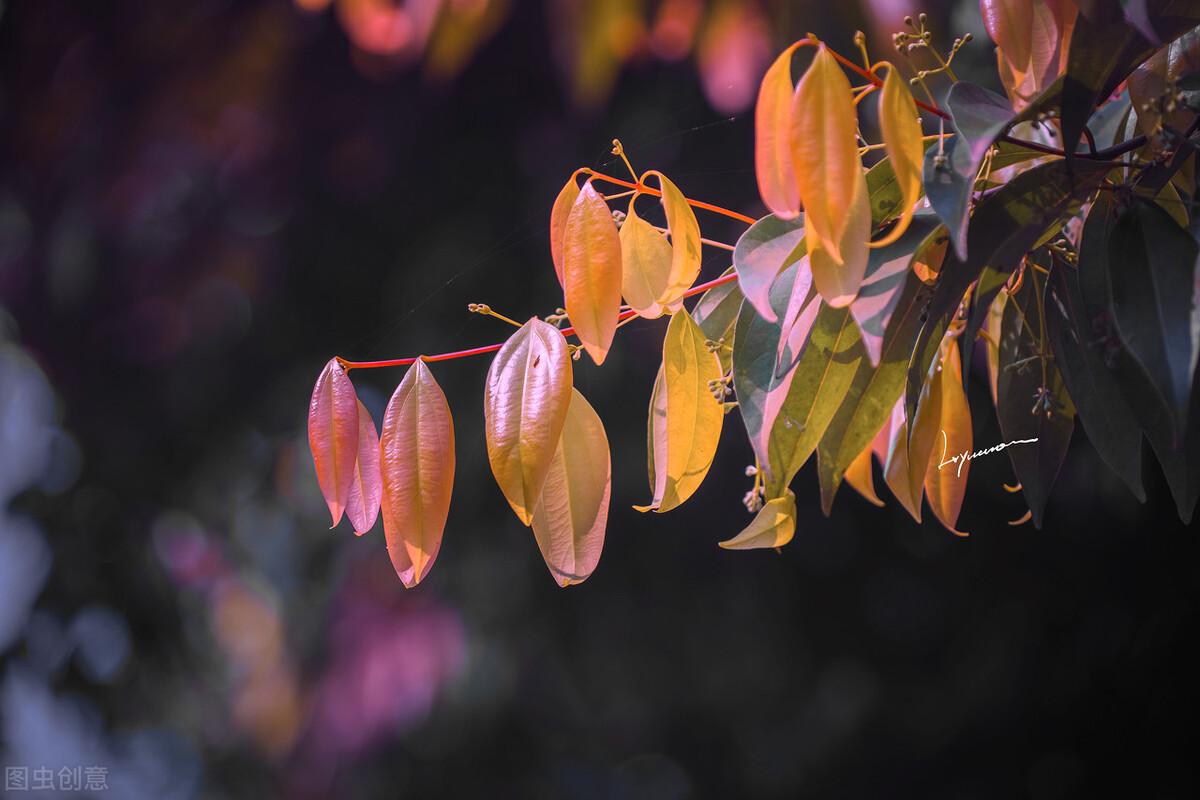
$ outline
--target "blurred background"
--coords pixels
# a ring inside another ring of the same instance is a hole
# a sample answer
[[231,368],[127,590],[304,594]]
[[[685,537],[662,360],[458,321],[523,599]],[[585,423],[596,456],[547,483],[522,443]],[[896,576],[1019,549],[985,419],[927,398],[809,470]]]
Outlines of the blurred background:
[[[404,591],[385,554],[380,525],[363,538],[329,524],[308,453],[305,422],[312,382],[331,355],[370,360],[499,342],[505,326],[464,311],[474,301],[522,319],[560,304],[547,250],[549,205],[576,166],[611,166],[610,139],[620,136],[637,169],[661,168],[690,196],[761,215],[752,168],[752,103],[760,75],[780,47],[812,30],[850,56],[854,29],[868,30],[875,58],[894,58],[889,39],[904,14],[923,9],[944,46],[967,30],[977,37],[956,63],[960,76],[1000,89],[975,1],[643,0],[201,0],[169,2],[0,1],[0,759],[7,768],[102,766],[112,798],[572,797],[585,798],[792,797],[1059,798],[1110,792],[1139,797],[1196,797],[1195,738],[1176,734],[1196,713],[1198,544],[1177,518],[1156,463],[1146,464],[1148,502],[1140,506],[1077,434],[1042,530],[1005,524],[1025,512],[1004,455],[973,463],[961,539],[843,490],[830,520],[821,516],[813,464],[798,476],[799,532],[783,552],[723,552],[715,544],[742,529],[750,450],[733,416],[706,486],[670,516],[638,515],[629,506],[646,500],[645,412],[665,323],[631,323],[602,371],[580,361],[575,380],[605,420],[616,466],[605,556],[585,584],[560,591],[491,478],[481,433],[485,357],[434,365],[457,419],[457,492],[438,563],[419,589]],[[400,370],[354,372],[359,395],[378,421]],[[977,445],[1001,441],[985,385],[971,385]],[[738,224],[702,214],[704,236],[733,243]],[[729,255],[708,249],[704,277],[724,271]]]

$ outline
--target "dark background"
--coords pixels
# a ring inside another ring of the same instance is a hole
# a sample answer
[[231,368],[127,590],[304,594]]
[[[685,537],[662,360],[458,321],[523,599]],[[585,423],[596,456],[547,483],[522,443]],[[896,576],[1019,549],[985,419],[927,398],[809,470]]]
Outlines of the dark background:
[[[607,100],[588,110],[570,101],[554,20],[543,3],[521,2],[455,81],[440,84],[351,48],[335,13],[306,13],[285,2],[91,3],[50,0],[0,4],[0,639],[0,701],[4,765],[107,765],[110,797],[947,797],[1197,796],[1195,713],[1198,549],[1149,457],[1143,506],[1102,466],[1079,430],[1041,530],[1005,524],[1025,512],[1004,455],[974,462],[960,540],[933,522],[915,525],[894,500],[880,510],[844,489],[829,520],[821,516],[813,465],[798,476],[799,530],[783,552],[724,552],[715,545],[744,526],[749,448],[733,415],[707,482],[690,502],[665,517],[633,512],[645,499],[645,413],[664,322],[627,325],[603,370],[579,361],[575,381],[605,421],[614,459],[613,507],[600,567],[582,586],[558,590],[527,531],[512,517],[487,468],[481,428],[485,357],[433,366],[456,416],[458,468],[455,500],[437,566],[419,588],[405,592],[385,556],[380,526],[363,538],[329,526],[308,455],[304,421],[313,380],[331,355],[370,360],[499,342],[506,327],[464,311],[474,301],[522,319],[560,305],[546,247],[550,203],[572,169],[610,164],[609,140],[620,136],[637,169],[661,168],[690,196],[760,215],[752,167],[752,113],[713,110],[692,63],[634,58]],[[859,9],[812,3],[767,7],[773,49],[812,29],[849,55]],[[995,86],[993,58],[973,3],[928,7],[940,37],[976,31],[963,73]],[[355,387],[377,420],[401,370],[354,372]],[[976,378],[971,393],[978,446],[1001,441],[985,386]],[[733,243],[738,224],[702,213],[704,236]],[[704,277],[728,267],[727,254],[708,249]]]

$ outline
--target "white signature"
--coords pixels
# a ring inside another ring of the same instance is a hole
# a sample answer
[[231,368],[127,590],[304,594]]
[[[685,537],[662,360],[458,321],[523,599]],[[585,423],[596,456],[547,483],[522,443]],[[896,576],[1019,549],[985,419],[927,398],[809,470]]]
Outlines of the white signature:
[[983,450],[972,452],[968,451],[946,458],[948,442],[946,433],[942,429],[943,443],[943,455],[938,467],[939,471],[948,464],[957,463],[957,476],[961,477],[961,469],[969,461],[984,455],[995,453],[1013,445],[1037,443],[1038,439],[1021,439],[999,444]]

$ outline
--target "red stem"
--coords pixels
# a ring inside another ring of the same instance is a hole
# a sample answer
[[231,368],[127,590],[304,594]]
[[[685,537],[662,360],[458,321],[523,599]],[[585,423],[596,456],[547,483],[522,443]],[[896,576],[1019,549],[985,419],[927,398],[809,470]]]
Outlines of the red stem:
[[[376,361],[354,362],[337,356],[337,360],[345,370],[379,368],[411,365],[419,358],[427,363],[450,360],[496,352],[502,347],[503,342],[459,351],[433,355]],[[693,287],[683,294],[685,298],[694,296],[710,289],[736,280],[736,273],[731,273]],[[618,322],[636,316],[636,312],[631,309],[619,313]],[[574,335],[574,327],[567,327],[560,331],[565,336]]]
[[[610,176],[584,167],[579,172],[589,175],[594,179],[600,180],[620,186],[635,190],[641,193],[659,197],[663,196],[661,191],[640,183],[632,182]],[[757,221],[753,218],[725,208],[693,199],[685,198],[687,203],[693,207],[702,209],[741,221],[747,224],[752,224]]]

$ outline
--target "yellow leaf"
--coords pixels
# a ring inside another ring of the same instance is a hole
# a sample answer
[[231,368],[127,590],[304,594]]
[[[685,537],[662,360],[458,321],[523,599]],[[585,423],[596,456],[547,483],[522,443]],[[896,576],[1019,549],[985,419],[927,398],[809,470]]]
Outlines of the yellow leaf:
[[986,332],[986,354],[990,388],[994,407],[998,405],[999,351],[999,344],[1002,333],[1002,324],[1004,309],[1008,299],[1008,291],[1001,290],[997,295],[989,308],[984,328]]
[[650,319],[660,317],[666,308],[657,300],[665,294],[669,283],[672,264],[672,248],[666,237],[638,215],[631,200],[627,216],[620,229],[622,273],[622,293],[629,306],[641,316]]
[[649,174],[659,179],[668,230],[671,238],[672,256],[670,274],[664,289],[657,299],[660,304],[674,311],[682,299],[684,294],[694,283],[699,273],[702,255],[702,248],[699,226],[693,210],[677,187],[660,172],[651,171],[642,176],[642,183]]
[[621,244],[617,228],[606,202],[589,182],[583,187],[575,201],[565,227],[562,253],[565,308],[577,335],[586,351],[597,365],[603,363],[615,333],[621,302]]
[[488,371],[484,392],[485,430],[489,463],[499,486],[516,514],[524,524],[530,525],[536,503],[542,492],[565,421],[571,396],[572,368],[566,341],[558,329],[536,318],[531,318],[498,351]]
[[432,566],[438,554],[449,509],[455,469],[455,442],[452,417],[444,394],[424,362],[418,360],[410,368],[389,401],[384,417],[379,445],[379,464],[382,481],[382,515],[388,554],[397,573],[406,587],[411,588],[420,582]]
[[[664,367],[660,365],[652,392],[649,406],[647,430],[647,465],[650,489],[653,498],[661,499],[665,492],[667,469],[666,458],[667,450],[666,393],[664,385]],[[649,506],[633,506],[638,511],[650,511],[654,506],[654,500]]]
[[580,191],[573,174],[565,184],[556,198],[552,207],[550,221],[550,244],[552,261],[560,286],[564,285],[563,272],[563,257],[565,230],[572,209]]
[[[694,493],[707,473],[714,457],[724,418],[723,402],[718,401],[710,389],[711,383],[722,378],[718,357],[705,346],[705,336],[684,308],[672,316],[664,341],[661,394],[665,394],[665,425],[661,436],[655,436],[653,404],[650,422],[655,496],[649,505],[635,508],[642,511],[653,510],[664,512],[678,506]],[[666,465],[663,472],[658,471],[658,464]],[[665,448],[665,456],[659,453],[659,446]]]
[[847,468],[844,474],[845,481],[861,495],[874,505],[881,507],[885,505],[875,492],[872,470],[872,448],[869,444],[851,463]]
[[932,379],[940,384],[939,429],[937,439],[941,447],[940,456],[935,442],[934,458],[929,460],[924,481],[925,490],[931,509],[946,528],[957,535],[967,535],[954,528],[962,505],[970,465],[968,457],[972,447],[972,429],[970,413],[962,382],[960,358],[956,339],[950,339],[944,350],[941,369]]
[[847,225],[846,210],[852,207],[862,173],[862,166],[857,144],[857,119],[849,81],[825,45],[820,45],[816,56],[797,86],[791,110],[791,148],[793,165],[805,214],[806,236],[828,252],[834,262],[842,264],[841,242]]
[[784,50],[768,70],[761,81],[755,113],[755,162],[758,187],[764,204],[780,219],[793,219],[800,214],[800,198],[798,185],[793,167],[789,135],[793,88],[791,77],[791,63],[796,44]]
[[609,506],[611,485],[611,467],[609,446],[602,422],[594,410],[576,388],[572,393],[564,427],[538,504],[533,515],[532,528],[540,550],[553,577],[562,586],[580,583],[588,577],[596,567],[602,551]]
[[889,432],[887,444],[887,455],[884,466],[885,481],[892,493],[916,521],[920,522],[920,495],[913,492],[911,483],[908,454],[908,429],[903,396],[893,408],[889,424]]
[[871,245],[875,247],[882,247],[897,241],[907,229],[922,191],[922,169],[924,154],[921,125],[916,106],[907,81],[890,64],[879,101],[879,116],[885,147],[901,193],[902,214],[887,236]]
[[796,522],[796,510],[795,495],[788,489],[785,495],[767,501],[747,527],[735,537],[719,543],[722,548],[731,549],[752,549],[781,547],[791,541],[794,535]]
[[843,262],[836,261],[831,253],[819,244],[813,236],[806,237],[810,258],[809,262],[815,287],[829,306],[837,308],[848,306],[856,297],[865,276],[869,257],[869,239],[871,227],[871,212],[869,194],[864,175],[860,170],[856,190],[850,205],[842,215],[846,223],[842,236],[840,247]]

